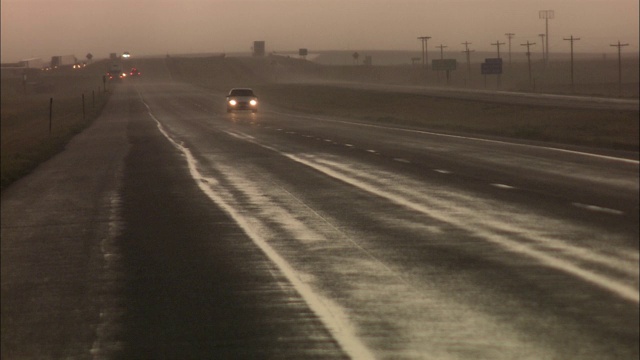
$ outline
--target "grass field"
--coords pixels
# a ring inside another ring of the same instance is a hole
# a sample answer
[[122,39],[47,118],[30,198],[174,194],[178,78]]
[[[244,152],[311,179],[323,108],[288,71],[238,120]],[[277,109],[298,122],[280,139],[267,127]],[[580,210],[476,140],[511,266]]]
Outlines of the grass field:
[[[104,64],[98,63],[79,70],[63,70],[56,72],[30,75],[26,87],[21,78],[11,77],[3,77],[2,86],[0,116],[1,134],[1,188],[4,189],[17,179],[33,170],[37,165],[61,151],[70,139],[89,125],[99,114],[108,99],[108,93],[104,92],[102,80]],[[83,111],[83,93],[84,95],[84,114]],[[50,109],[52,114],[50,124]]]
[[287,84],[289,85],[259,85],[257,89],[263,100],[289,109],[327,115],[348,117],[371,122],[406,126],[451,132],[475,134],[598,147],[612,149],[638,151],[638,111],[583,110],[579,109],[540,107],[492,103],[397,93],[346,89],[328,86]]

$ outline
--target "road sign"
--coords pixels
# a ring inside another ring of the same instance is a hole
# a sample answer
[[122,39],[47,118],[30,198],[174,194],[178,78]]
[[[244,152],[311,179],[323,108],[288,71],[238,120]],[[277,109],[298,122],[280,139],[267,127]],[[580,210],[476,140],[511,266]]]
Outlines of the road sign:
[[432,61],[432,70],[437,71],[451,71],[456,70],[457,66],[457,62],[456,59],[435,59],[433,60]]
[[481,74],[485,75],[498,74],[502,74],[502,59],[500,58],[487,58],[484,63],[481,64]]

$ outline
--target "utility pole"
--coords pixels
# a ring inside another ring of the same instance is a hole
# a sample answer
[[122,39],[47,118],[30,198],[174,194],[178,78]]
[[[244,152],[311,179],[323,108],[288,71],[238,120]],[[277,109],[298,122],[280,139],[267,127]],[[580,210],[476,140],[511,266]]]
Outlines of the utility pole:
[[475,50],[469,50],[469,49],[468,45],[473,44],[466,41],[465,42],[461,44],[465,45],[465,50],[467,63],[468,75],[469,83],[470,81],[471,73],[470,56],[470,52],[472,52]]
[[539,36],[540,38],[541,36],[541,40],[542,56],[543,62],[544,62],[546,58],[545,55],[545,46],[544,44],[545,40],[545,36],[547,36],[543,33],[539,34]]
[[[442,60],[443,58],[443,49],[448,47],[442,44],[438,46],[435,47],[440,49],[441,57],[440,59]],[[438,69],[437,74],[437,78],[439,82],[439,75],[440,71]],[[447,70],[447,74],[448,76],[448,72]]]
[[505,44],[507,44],[503,42],[501,43],[498,39],[496,43],[492,43],[491,45],[497,46],[497,58],[501,58],[500,53],[500,46]]
[[535,43],[530,43],[528,40],[526,44],[521,44],[521,46],[526,46],[527,48],[527,53],[526,53],[528,60],[528,66],[529,76],[530,86],[533,87],[532,73],[531,66],[531,59],[530,46],[535,45]]
[[417,38],[422,41],[422,61],[423,67],[427,66],[428,62],[428,48],[427,44],[428,40],[432,37],[426,36],[422,36]]
[[563,40],[570,41],[571,47],[571,80],[572,92],[575,92],[574,75],[574,50],[573,52],[574,46],[574,41],[577,41],[581,39],[579,38],[574,38],[572,34],[569,39],[565,38]]
[[611,44],[610,46],[619,48],[618,49],[618,80],[619,96],[622,96],[622,80],[621,59],[621,48],[629,45],[628,43],[624,44],[621,44],[619,40],[617,44]]
[[539,13],[539,18],[541,19],[545,19],[545,26],[546,42],[545,49],[546,49],[544,62],[546,66],[548,64],[550,51],[549,46],[549,32],[548,23],[549,19],[553,19],[554,17],[554,10],[540,10]]
[[512,38],[516,35],[513,33],[508,33],[504,34],[508,37],[508,41],[509,59],[509,64],[510,66],[512,62],[511,53],[511,46]]
[[435,47],[438,48],[440,49],[441,56],[441,59],[443,59],[443,49],[448,47],[446,46],[445,46],[441,44],[441,45]]

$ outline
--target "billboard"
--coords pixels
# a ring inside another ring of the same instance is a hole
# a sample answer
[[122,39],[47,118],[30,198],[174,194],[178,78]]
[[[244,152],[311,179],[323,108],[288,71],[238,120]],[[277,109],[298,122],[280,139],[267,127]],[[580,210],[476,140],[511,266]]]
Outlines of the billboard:
[[435,59],[433,60],[432,61],[432,70],[437,71],[451,71],[456,70],[457,66],[457,62],[456,59]]
[[253,50],[253,56],[265,56],[265,41],[254,41]]

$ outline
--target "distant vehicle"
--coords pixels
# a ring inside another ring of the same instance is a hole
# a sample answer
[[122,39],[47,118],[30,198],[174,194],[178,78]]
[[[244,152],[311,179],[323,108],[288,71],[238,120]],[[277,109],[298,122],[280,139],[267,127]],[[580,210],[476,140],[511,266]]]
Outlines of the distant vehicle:
[[231,113],[230,112],[238,110],[250,110],[255,114],[258,110],[258,97],[254,93],[252,89],[248,88],[235,88],[231,90],[226,98],[227,104],[227,112]]
[[46,66],[41,58],[30,58],[32,59],[27,59],[19,61],[19,65],[25,68],[34,69],[41,69]]
[[52,56],[51,61],[51,68],[55,69],[64,67],[68,67],[70,68],[79,63],[74,55],[65,55],[63,56]]
[[139,76],[141,75],[140,71],[136,68],[134,67],[133,69],[132,67],[129,73],[130,76],[134,77]]
[[126,77],[126,73],[123,72],[122,66],[120,63],[114,62],[116,63],[111,63],[107,72],[107,75],[111,81],[112,80],[122,79]]
[[124,58],[130,58],[131,56],[129,52],[127,51],[125,51],[122,56]]

